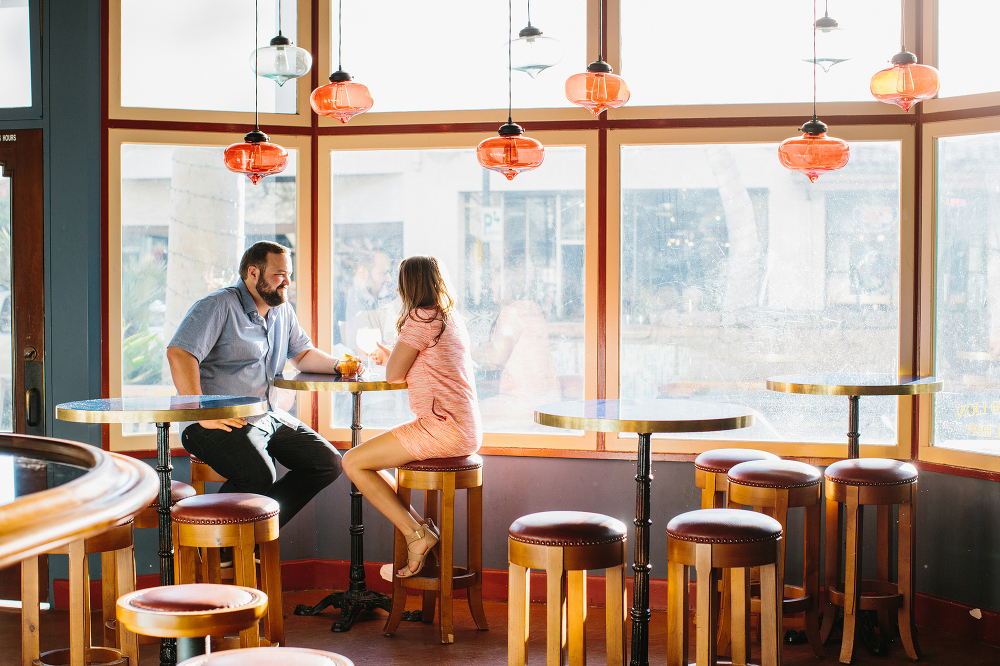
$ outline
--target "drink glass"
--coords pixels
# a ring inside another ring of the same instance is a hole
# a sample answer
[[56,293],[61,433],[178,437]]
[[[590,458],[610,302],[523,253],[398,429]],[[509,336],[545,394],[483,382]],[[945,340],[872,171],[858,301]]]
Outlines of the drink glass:
[[371,354],[378,349],[378,343],[382,341],[380,328],[360,328],[357,333],[357,337],[356,341],[359,349],[366,353],[366,368],[370,369],[372,366]]

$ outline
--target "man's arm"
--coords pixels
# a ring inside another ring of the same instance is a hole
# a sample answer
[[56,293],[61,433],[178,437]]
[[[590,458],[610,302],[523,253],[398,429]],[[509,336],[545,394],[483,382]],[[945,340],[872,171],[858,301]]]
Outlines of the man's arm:
[[[189,352],[179,347],[169,346],[166,353],[174,385],[179,395],[202,395],[198,359]],[[243,417],[214,420],[197,421],[206,429],[222,429],[226,431],[231,431],[233,427],[242,427],[247,424]]]
[[327,353],[317,348],[310,348],[298,354],[290,359],[291,363],[300,371],[305,372],[331,374],[340,374],[339,364],[339,360]]

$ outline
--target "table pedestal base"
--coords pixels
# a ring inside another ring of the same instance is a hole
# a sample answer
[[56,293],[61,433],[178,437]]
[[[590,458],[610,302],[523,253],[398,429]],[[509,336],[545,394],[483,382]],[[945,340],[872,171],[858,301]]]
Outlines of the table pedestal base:
[[389,613],[392,603],[391,597],[368,589],[361,589],[332,593],[323,598],[317,605],[310,607],[300,603],[294,610],[294,615],[316,615],[326,608],[332,606],[341,610],[341,618],[333,623],[331,627],[332,632],[348,632],[357,618],[362,611],[369,612],[379,608]]

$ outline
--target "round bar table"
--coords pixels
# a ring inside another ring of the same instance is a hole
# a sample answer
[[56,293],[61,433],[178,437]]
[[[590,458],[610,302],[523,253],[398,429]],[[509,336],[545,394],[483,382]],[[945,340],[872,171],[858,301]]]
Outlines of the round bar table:
[[651,434],[719,431],[748,427],[754,423],[753,411],[747,407],[722,403],[703,402],[683,399],[638,399],[632,400],[605,399],[581,401],[568,401],[540,406],[534,412],[535,423],[567,429],[603,432],[634,432],[638,434],[636,487],[636,540],[634,546],[634,589],[632,610],[631,666],[648,666],[648,626],[651,616],[649,604],[649,548],[651,465]]
[[[98,399],[63,403],[56,406],[56,418],[65,421],[89,423],[155,423],[157,431],[157,471],[160,483],[158,506],[159,555],[160,559],[160,585],[172,585],[174,581],[172,538],[170,516],[171,496],[170,492],[172,467],[170,458],[169,425],[174,422],[220,419],[262,415],[266,409],[265,402],[260,398],[237,396],[196,395],[192,396],[163,396]],[[174,665],[177,659],[175,639],[163,638],[161,642],[160,659],[162,666]]]
[[[379,607],[389,613],[391,606],[391,597],[366,589],[363,548],[363,533],[361,494],[352,482],[351,487],[351,560],[349,590],[331,593],[314,606],[298,605],[293,612],[297,615],[316,615],[329,606],[341,609],[341,618],[332,624],[331,632],[348,632],[361,611],[371,611]],[[290,378],[276,377],[273,381],[275,387],[304,391],[335,391],[350,392],[353,398],[351,432],[351,449],[361,443],[361,396],[363,392],[407,389],[406,383],[390,383],[385,381],[383,370],[370,370],[359,376],[346,376],[331,374],[299,373]]]
[[819,373],[817,374],[797,374],[769,377],[766,382],[767,389],[778,392],[820,395],[847,395],[849,400],[848,421],[848,459],[860,458],[859,429],[859,396],[864,395],[912,395],[934,393],[942,390],[943,383],[932,377],[917,377],[908,375]]

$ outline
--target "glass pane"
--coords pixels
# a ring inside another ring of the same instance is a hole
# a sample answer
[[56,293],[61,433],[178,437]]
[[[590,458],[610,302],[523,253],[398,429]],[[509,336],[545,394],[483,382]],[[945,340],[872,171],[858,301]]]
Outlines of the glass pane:
[[[898,353],[898,296],[900,144],[887,142],[851,142],[851,162],[843,170],[823,175],[816,184],[778,164],[775,144],[632,146],[622,148],[621,310],[620,393],[624,398],[688,397],[750,405],[759,412],[756,427],[728,434],[712,433],[704,437],[806,442],[846,442],[847,398],[776,393],[765,389],[765,378],[781,374],[827,372],[896,372]],[[895,443],[895,398],[863,398],[860,411],[862,443]]]
[[4,79],[0,89],[0,107],[6,108],[19,107],[30,107],[32,104],[31,91],[30,44],[29,11],[27,0],[3,1],[0,5],[0,60],[3,64]]
[[994,454],[1000,453],[1000,383],[1000,235],[1000,162],[997,157],[1000,146],[1000,134],[938,138],[937,193],[937,244],[935,376],[944,381],[944,391],[934,397],[934,446]]
[[[123,107],[138,107],[225,111],[253,111],[256,81],[260,112],[294,114],[296,110],[296,92],[294,82],[280,87],[270,80],[256,77],[250,65],[250,57],[257,45],[265,47],[278,32],[278,4],[276,0],[259,0],[260,21],[256,41],[253,5],[241,0],[215,0],[211,2],[183,0],[167,3],[152,3],[141,0],[121,0],[121,103]],[[296,3],[289,1],[281,5],[281,32],[296,43]]]
[[[508,21],[506,4],[445,0],[434,3],[432,12],[426,4],[397,0],[343,3],[342,66],[369,89],[374,100],[373,112],[427,111],[507,108],[508,102]],[[564,94],[564,82],[570,75],[584,70],[597,55],[585,53],[586,0],[553,0],[532,5],[531,23],[547,37],[558,39],[564,48],[562,62],[541,72],[535,80],[520,71],[512,72],[513,108],[571,107]],[[525,3],[513,3],[513,35],[528,24]],[[332,54],[338,54],[337,11],[332,11]],[[377,39],[369,28],[378,25]],[[330,74],[321,71],[321,81]]]
[[939,96],[944,97],[996,91],[1000,90],[1000,81],[986,68],[972,64],[990,62],[994,55],[995,27],[1000,19],[1000,4],[978,0],[951,0],[938,3],[938,63],[941,85]]
[[[628,106],[661,105],[771,103],[812,101],[813,84],[812,57],[813,3],[796,0],[774,0],[763,5],[734,0],[703,2],[622,0],[622,74],[633,93]],[[839,23],[842,46],[832,46],[850,60],[832,66],[827,73],[818,68],[817,95],[819,101],[872,101],[869,85],[872,74],[889,66],[888,61],[899,49],[900,20],[898,3],[833,2],[829,2],[829,15]]]
[[[212,291],[236,283],[241,256],[247,247],[258,240],[275,240],[296,251],[296,150],[289,150],[288,167],[280,176],[268,176],[254,185],[244,176],[228,171],[223,165],[223,147],[209,147],[126,144],[122,146],[121,221],[122,356],[123,396],[165,395],[174,392],[164,348],[192,304]],[[124,432],[153,432],[152,426],[144,425]],[[295,302],[295,281],[290,288],[290,301]]]
[[[450,275],[450,291],[469,331],[485,432],[538,432],[543,427],[533,424],[533,407],[551,401],[582,398],[584,366],[584,221],[585,149],[578,147],[547,147],[544,167],[509,180],[478,165],[474,150],[340,151],[331,154],[333,181],[332,233],[334,340],[340,352],[360,353],[358,330],[374,328],[385,342],[394,342],[400,303],[396,294],[398,263],[406,256],[434,254]],[[382,428],[397,425],[411,419],[405,391],[364,394],[363,425]],[[351,396],[335,394],[334,427],[349,427]],[[545,428],[551,435],[565,432]]]
[[12,320],[11,264],[11,178],[0,176],[0,432],[13,432],[13,421],[14,411],[12,387],[13,366],[12,343],[13,329]]

